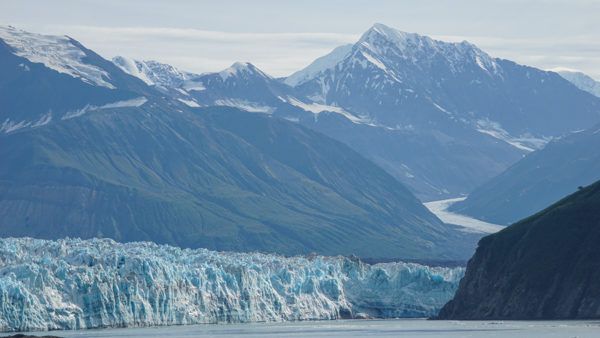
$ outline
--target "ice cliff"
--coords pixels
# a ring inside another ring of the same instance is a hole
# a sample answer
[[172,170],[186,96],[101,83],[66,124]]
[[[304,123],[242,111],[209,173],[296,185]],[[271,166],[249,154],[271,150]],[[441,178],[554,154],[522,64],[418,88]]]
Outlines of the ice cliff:
[[230,322],[245,322],[373,317],[418,317],[435,315],[453,295],[464,272],[463,268],[439,268],[407,263],[390,263],[370,265],[343,257],[288,257],[255,253],[218,252],[201,249],[193,250],[142,242],[123,244],[106,239],[81,240],[71,239],[52,241],[27,238],[0,239],[0,330],[8,331],[67,329]]

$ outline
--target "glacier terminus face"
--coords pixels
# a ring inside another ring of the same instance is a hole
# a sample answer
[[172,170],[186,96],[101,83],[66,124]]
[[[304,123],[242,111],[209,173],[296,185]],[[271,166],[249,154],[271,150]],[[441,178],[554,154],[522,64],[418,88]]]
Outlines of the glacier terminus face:
[[433,316],[452,297],[464,272],[463,268],[429,267],[411,263],[383,263],[371,265],[343,257],[308,256],[286,257],[271,254],[218,252],[201,249],[193,250],[142,242],[122,244],[108,239],[66,239],[54,241],[25,238],[0,239],[0,331],[17,331],[212,323],[221,323],[378,317],[383,318]]

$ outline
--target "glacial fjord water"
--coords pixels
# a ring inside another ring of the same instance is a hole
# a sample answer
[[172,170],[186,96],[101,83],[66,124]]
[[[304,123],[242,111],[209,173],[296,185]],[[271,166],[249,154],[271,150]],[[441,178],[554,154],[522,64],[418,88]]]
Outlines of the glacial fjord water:
[[161,337],[178,338],[207,337],[224,337],[228,338],[239,337],[249,338],[270,337],[286,338],[293,337],[430,337],[450,338],[455,337],[465,337],[484,338],[488,337],[541,338],[569,338],[573,337],[584,338],[600,337],[600,321],[433,321],[421,319],[399,319],[397,320],[349,320],[238,324],[213,324],[181,326],[111,329],[81,330],[77,331],[54,331],[50,333],[59,337],[97,338],[119,337],[138,338],[157,338]]

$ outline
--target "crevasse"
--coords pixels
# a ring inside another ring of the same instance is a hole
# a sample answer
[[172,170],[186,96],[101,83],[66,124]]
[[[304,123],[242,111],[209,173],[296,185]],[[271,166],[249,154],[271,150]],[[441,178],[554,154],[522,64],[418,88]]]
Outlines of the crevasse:
[[343,257],[285,257],[273,254],[218,252],[203,249],[191,250],[144,242],[121,244],[108,239],[67,239],[54,241],[25,238],[0,239],[0,330],[7,331],[70,329],[231,322],[247,322],[371,317],[420,317],[434,315],[453,296],[465,269],[432,267],[409,263],[387,263],[371,265]]

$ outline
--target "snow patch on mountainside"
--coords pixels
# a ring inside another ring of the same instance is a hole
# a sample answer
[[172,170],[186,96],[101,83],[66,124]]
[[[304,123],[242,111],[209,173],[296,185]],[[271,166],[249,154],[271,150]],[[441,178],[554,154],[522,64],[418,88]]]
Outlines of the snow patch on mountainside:
[[25,58],[34,63],[42,63],[47,67],[56,71],[62,73],[78,78],[87,83],[114,89],[114,85],[109,82],[109,74],[100,68],[86,63],[83,60],[86,56],[85,52],[75,45],[70,37],[62,36],[50,36],[31,33],[16,29],[12,27],[0,27],[0,38],[11,47],[17,56]]
[[552,139],[548,137],[537,137],[530,135],[524,135],[517,137],[511,136],[507,131],[503,129],[499,123],[485,119],[481,119],[476,122],[476,131],[486,134],[503,141],[519,149],[529,152],[531,152],[542,148]]
[[449,111],[443,107],[438,104],[434,102],[431,103],[439,110],[445,113],[450,116],[454,115]]
[[190,81],[186,81],[182,86],[184,90],[189,91],[203,91],[207,89],[203,83],[202,82],[198,82],[191,80]]
[[260,70],[250,63],[246,62],[235,62],[232,66],[218,73],[222,80],[225,81],[231,77],[256,74],[262,77],[268,78],[270,79],[271,77]]
[[32,123],[31,127],[33,128],[43,126],[51,122],[52,120],[52,114],[50,111],[49,113],[42,115],[39,120],[33,123]]
[[388,318],[433,316],[453,296],[464,273],[464,268],[445,268],[406,263],[387,263],[370,265],[342,257],[287,257],[255,253],[216,252],[203,249],[191,250],[144,242],[120,244],[108,239],[79,240],[71,239],[53,241],[24,238],[0,239],[0,330],[15,331],[189,324],[331,319],[370,316]]
[[112,59],[112,62],[127,73],[140,79],[149,85],[153,85],[166,88],[175,88],[181,85],[185,81],[196,75],[194,74],[182,71],[170,65],[151,60],[147,61],[140,61],[121,56],[117,56]]
[[180,98],[178,100],[183,103],[190,107],[200,107],[200,105],[194,100],[188,100]]
[[464,215],[459,214],[446,210],[454,203],[465,200],[467,197],[462,197],[458,198],[454,198],[424,203],[427,208],[445,223],[461,226],[466,232],[486,233],[490,234],[502,230],[504,226],[483,221]]
[[0,128],[0,132],[8,133],[27,127],[31,125],[31,122],[25,121],[18,121],[20,122],[13,121],[8,118],[1,124]]
[[219,106],[226,106],[238,108],[250,112],[271,114],[275,109],[275,108],[257,103],[245,100],[235,99],[218,99],[220,100],[215,100],[214,105]]
[[[105,109],[109,109],[131,107],[140,107],[148,101],[146,97],[139,97],[131,99],[113,102],[99,106],[91,105],[87,105],[79,109],[66,112],[61,118],[61,120],[66,120],[84,115],[89,112]],[[28,121],[24,120],[19,122],[13,121],[8,118],[0,125],[0,132],[3,132],[7,134],[27,127],[34,128],[44,126],[50,123],[53,118],[52,113],[43,114],[37,121]]]
[[127,107],[139,107],[146,103],[147,101],[148,100],[144,97],[138,97],[132,99],[120,101],[115,102],[106,104],[99,107],[97,108],[100,109],[120,108]]
[[100,106],[91,105],[87,105],[83,108],[65,113],[61,119],[65,120],[81,116],[88,112],[100,110],[105,109],[122,108],[129,107],[139,107],[147,102],[147,98],[143,97],[136,98],[110,103]]
[[0,126],[0,132],[3,132],[7,134],[17,130],[29,127],[34,128],[40,127],[49,124],[52,120],[52,113],[48,112],[40,117],[37,121],[27,121],[23,120],[19,122],[12,121],[8,117]]
[[327,111],[328,112],[333,112],[342,115],[354,123],[366,123],[367,121],[356,116],[347,111],[340,107],[334,106],[315,103],[306,103],[292,97],[282,100],[302,109],[309,112],[316,114]]
[[135,60],[121,56],[116,56],[111,61],[125,72],[144,81],[146,84],[151,85],[155,84],[153,80],[151,80],[149,75],[151,71],[146,65]]
[[387,67],[382,62],[378,60],[370,54],[363,51],[362,54],[369,62],[373,64],[378,68],[385,72],[387,72]]

